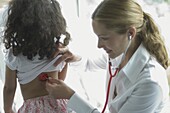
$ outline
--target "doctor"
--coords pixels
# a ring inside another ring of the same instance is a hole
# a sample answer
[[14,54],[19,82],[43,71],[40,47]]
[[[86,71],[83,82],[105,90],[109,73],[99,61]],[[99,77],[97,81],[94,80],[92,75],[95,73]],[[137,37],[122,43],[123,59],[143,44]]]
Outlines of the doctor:
[[[132,0],[105,0],[101,2],[92,15],[92,24],[94,32],[98,38],[98,48],[104,49],[108,55],[100,59],[99,63],[88,60],[86,67],[98,67],[103,68],[107,70],[106,93],[106,101],[102,111],[100,112],[104,113],[107,105],[110,113],[160,113],[166,106],[169,100],[169,89],[167,80],[166,71],[165,71],[169,65],[169,61],[167,52],[163,41],[160,33],[152,18],[146,13],[141,9],[140,5]],[[46,84],[46,88],[50,95],[56,98],[61,99],[69,99],[68,106],[78,113],[99,113],[99,111],[94,107],[90,105],[85,101],[72,89],[63,82],[64,81],[54,79],[50,79]]]

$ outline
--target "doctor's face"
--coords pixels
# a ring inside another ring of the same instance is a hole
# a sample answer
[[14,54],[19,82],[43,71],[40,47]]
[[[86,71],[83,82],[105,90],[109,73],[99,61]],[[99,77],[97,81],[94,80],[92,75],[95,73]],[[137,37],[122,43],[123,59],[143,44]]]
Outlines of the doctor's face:
[[115,58],[125,51],[125,50],[127,46],[129,41],[128,42],[128,38],[127,34],[129,33],[119,34],[114,31],[114,29],[107,29],[104,24],[101,23],[97,21],[93,20],[92,23],[94,33],[98,36],[98,48],[100,48],[104,49],[109,56],[111,58]]

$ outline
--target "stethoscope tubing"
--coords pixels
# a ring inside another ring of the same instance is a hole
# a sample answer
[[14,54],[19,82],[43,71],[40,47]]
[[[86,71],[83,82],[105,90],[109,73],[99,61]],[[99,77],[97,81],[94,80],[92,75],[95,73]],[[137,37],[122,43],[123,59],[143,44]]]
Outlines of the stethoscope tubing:
[[106,98],[106,99],[103,110],[102,109],[102,113],[104,113],[104,112],[106,109],[108,102],[109,97],[110,89],[112,78],[116,76],[118,74],[119,70],[119,68],[116,68],[116,69],[113,75],[112,76],[111,67],[110,61],[108,65],[110,66],[108,66],[109,68],[109,72],[110,76],[107,89]]
[[112,76],[112,72],[110,59],[109,57],[108,69],[109,67],[109,72],[110,76],[107,89],[106,98],[106,99],[103,110],[102,109],[102,113],[104,113],[105,110],[108,103],[109,96],[111,84],[112,78],[116,76],[118,73],[120,69],[120,67],[119,69],[120,65],[124,59],[128,49],[130,47],[131,41],[131,36],[130,36],[128,45],[127,46],[127,47],[124,52],[124,56],[123,56],[119,65],[116,69],[113,75]]

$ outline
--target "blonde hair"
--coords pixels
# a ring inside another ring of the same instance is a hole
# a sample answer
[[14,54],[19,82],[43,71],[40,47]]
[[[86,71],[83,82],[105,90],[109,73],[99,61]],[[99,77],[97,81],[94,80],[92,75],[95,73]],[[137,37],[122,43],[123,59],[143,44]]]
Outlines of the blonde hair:
[[92,19],[95,20],[96,20],[104,24],[106,28],[110,29],[114,29],[117,33],[126,33],[131,26],[135,27],[137,29],[137,33],[136,37],[140,40],[141,40],[143,44],[149,52],[150,54],[154,56],[161,65],[166,69],[170,64],[166,48],[157,26],[156,25],[151,17],[147,13],[143,12],[143,11],[140,5],[133,0],[106,0],[102,1],[93,13],[92,15]]

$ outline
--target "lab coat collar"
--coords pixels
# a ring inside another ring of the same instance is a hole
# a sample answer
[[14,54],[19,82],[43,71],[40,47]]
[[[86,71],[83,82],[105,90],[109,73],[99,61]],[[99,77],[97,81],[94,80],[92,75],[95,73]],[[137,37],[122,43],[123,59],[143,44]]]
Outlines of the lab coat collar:
[[150,54],[146,49],[143,44],[141,44],[133,55],[129,61],[122,70],[124,73],[132,83],[135,82],[139,75],[139,74],[147,63],[151,56]]
[[112,69],[114,69],[118,68],[121,62],[122,58],[124,55],[124,53],[123,53],[114,59],[110,58],[110,61]]

